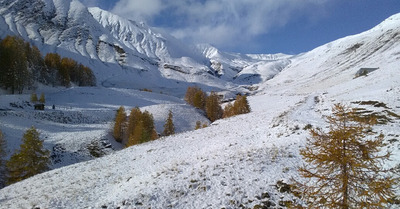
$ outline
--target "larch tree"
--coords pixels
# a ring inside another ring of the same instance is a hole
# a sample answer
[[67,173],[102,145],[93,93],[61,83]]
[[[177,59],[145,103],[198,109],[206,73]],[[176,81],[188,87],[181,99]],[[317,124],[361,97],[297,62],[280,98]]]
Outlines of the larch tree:
[[142,114],[143,129],[144,127],[142,138],[140,141],[140,143],[142,143],[157,139],[158,137],[156,130],[155,132],[154,120],[153,116],[150,112],[146,111],[145,110]]
[[44,60],[46,67],[47,67],[50,79],[50,83],[54,85],[59,85],[60,83],[59,79],[58,72],[61,67],[61,58],[59,54],[55,53],[49,53],[45,56]]
[[30,99],[32,103],[37,103],[38,102],[38,98],[36,93],[32,93]]
[[175,134],[175,127],[173,121],[173,116],[172,111],[169,111],[169,113],[164,125],[164,129],[162,134],[165,136],[169,136]]
[[219,99],[218,95],[214,92],[210,92],[212,93],[207,97],[206,102],[206,112],[208,119],[212,122],[221,118],[222,118],[223,112],[223,111],[219,103]]
[[152,114],[147,111],[141,112],[139,108],[135,108],[131,110],[131,113],[128,120],[128,126],[126,135],[128,139],[125,145],[127,147],[157,139],[158,135],[155,129],[154,122],[154,120]]
[[249,113],[251,110],[247,100],[247,97],[245,96],[237,95],[236,98],[235,102],[232,104],[230,103],[225,106],[223,116],[225,118],[231,117],[236,115]]
[[205,110],[205,105],[207,96],[205,92],[200,89],[202,88],[196,87],[188,87],[188,88],[185,95],[185,101],[189,104],[195,107],[200,109]]
[[131,111],[128,119],[128,123],[126,133],[127,131],[126,135],[128,138],[133,134],[136,126],[141,119],[141,117],[142,113],[138,107],[131,109]]
[[376,133],[372,131],[372,126],[376,124],[376,119],[360,119],[354,109],[350,109],[340,104],[333,106],[333,116],[327,117],[327,121],[329,124],[329,131],[325,132],[320,129],[311,129],[311,138],[307,139],[307,146],[299,152],[307,164],[299,169],[300,175],[307,179],[307,183],[298,183],[297,186],[302,196],[307,208],[340,208],[344,209],[353,208],[385,208],[392,197],[394,197],[394,187],[398,182],[398,178],[393,177],[391,169],[385,169],[385,161],[389,159],[390,155],[389,151],[383,151],[384,143],[383,144],[384,136]]
[[8,36],[0,42],[0,62],[2,66],[1,71],[0,83],[6,89],[10,88],[12,95],[16,92],[21,94],[26,86],[31,82],[27,81],[30,79],[29,72],[27,66],[27,57],[25,51],[25,42],[20,38]]
[[124,124],[126,119],[126,115],[125,108],[122,106],[117,110],[114,122],[113,135],[115,139],[117,142],[121,142],[123,141],[124,131]]
[[0,189],[6,186],[5,182],[6,182],[7,175],[6,159],[5,159],[7,155],[7,146],[6,142],[4,138],[4,136],[1,130],[0,131]]
[[45,97],[44,93],[41,93],[39,100],[40,103],[45,104],[45,100],[46,102]]
[[50,159],[50,152],[43,147],[43,141],[39,137],[39,132],[33,127],[26,131],[23,137],[22,142],[19,150],[11,156],[10,160],[6,163],[9,174],[7,181],[7,184],[12,184],[35,175],[46,171],[49,169]]
[[236,100],[234,106],[234,111],[236,115],[241,114],[245,114],[250,112],[251,111],[250,107],[248,103],[247,96],[245,96],[237,95]]

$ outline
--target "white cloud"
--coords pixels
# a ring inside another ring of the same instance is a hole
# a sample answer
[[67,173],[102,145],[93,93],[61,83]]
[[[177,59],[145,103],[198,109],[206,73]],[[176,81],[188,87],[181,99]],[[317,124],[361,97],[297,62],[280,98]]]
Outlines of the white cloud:
[[113,9],[113,12],[123,16],[137,20],[150,22],[148,23],[154,26],[155,20],[160,19],[162,14],[175,23],[166,28],[176,37],[196,42],[204,42],[213,44],[220,47],[224,47],[234,43],[249,41],[255,37],[268,33],[274,28],[283,26],[296,18],[300,18],[305,16],[310,19],[317,17],[324,11],[324,7],[328,0],[200,0],[120,0]]
[[143,21],[147,19],[151,19],[152,18],[164,9],[163,5],[162,0],[120,0],[120,1],[116,3],[115,7],[112,10],[114,13],[130,18],[134,20],[138,20]]
[[81,0],[81,2],[85,5],[89,7],[98,6],[99,5],[99,1],[97,0]]

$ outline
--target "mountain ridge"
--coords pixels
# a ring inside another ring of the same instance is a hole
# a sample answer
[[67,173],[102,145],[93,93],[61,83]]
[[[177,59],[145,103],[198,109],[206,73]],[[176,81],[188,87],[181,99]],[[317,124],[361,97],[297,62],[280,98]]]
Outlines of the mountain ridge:
[[[164,86],[158,85],[165,83],[176,87],[169,93],[182,95],[186,88],[192,83],[202,86],[208,91],[236,89],[234,92],[249,93],[246,89],[239,86],[258,84],[269,77],[264,78],[257,70],[253,71],[258,75],[248,75],[249,79],[237,79],[241,70],[259,62],[275,62],[277,57],[290,60],[290,56],[280,55],[243,55],[223,52],[220,58],[209,57],[196,47],[190,47],[162,31],[128,19],[122,18],[107,11],[94,7],[88,8],[77,0],[62,1],[58,0],[20,0],[14,1],[2,0],[0,12],[0,26],[2,30],[0,37],[8,35],[18,35],[37,46],[43,53],[56,52],[63,56],[72,58],[94,69],[98,81],[98,85],[117,86],[124,82],[123,87],[138,89],[147,88],[151,86],[156,86],[156,90],[162,90]],[[147,85],[140,81],[149,77],[153,77]],[[264,79],[251,79],[252,76],[260,76]],[[264,70],[274,72],[277,71],[269,67]],[[172,84],[176,79],[180,84]],[[223,68],[218,69],[218,62]],[[122,79],[121,83],[116,81],[116,79]],[[228,62],[235,63],[232,67]],[[284,67],[278,64],[279,69]]]

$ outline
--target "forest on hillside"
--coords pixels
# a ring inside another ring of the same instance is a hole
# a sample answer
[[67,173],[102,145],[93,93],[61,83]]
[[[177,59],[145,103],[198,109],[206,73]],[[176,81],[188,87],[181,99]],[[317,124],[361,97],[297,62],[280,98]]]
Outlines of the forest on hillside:
[[25,89],[31,90],[37,88],[37,84],[41,83],[45,85],[70,87],[72,83],[79,86],[96,86],[96,80],[95,76],[90,68],[81,64],[70,58],[62,58],[58,53],[47,53],[44,57],[36,46],[32,46],[29,42],[25,42],[22,38],[14,36],[8,36],[0,41],[0,88],[7,90],[12,94],[18,93],[22,94]]

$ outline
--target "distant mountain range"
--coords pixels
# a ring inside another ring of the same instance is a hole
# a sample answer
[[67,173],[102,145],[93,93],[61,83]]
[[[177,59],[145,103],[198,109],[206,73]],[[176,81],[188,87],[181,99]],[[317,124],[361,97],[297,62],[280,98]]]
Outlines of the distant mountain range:
[[[290,63],[290,56],[281,54],[273,55],[246,55],[222,52],[210,45],[189,46],[167,34],[144,24],[123,18],[98,8],[88,8],[77,0],[0,0],[0,37],[4,38],[7,35],[17,35],[37,46],[43,53],[56,52],[63,56],[70,57],[81,62],[94,69],[99,85],[133,88],[147,88],[179,94],[189,85],[195,83],[209,90],[219,90],[234,89],[240,85],[248,85],[257,84],[272,77]],[[239,92],[245,89],[238,89]]]

